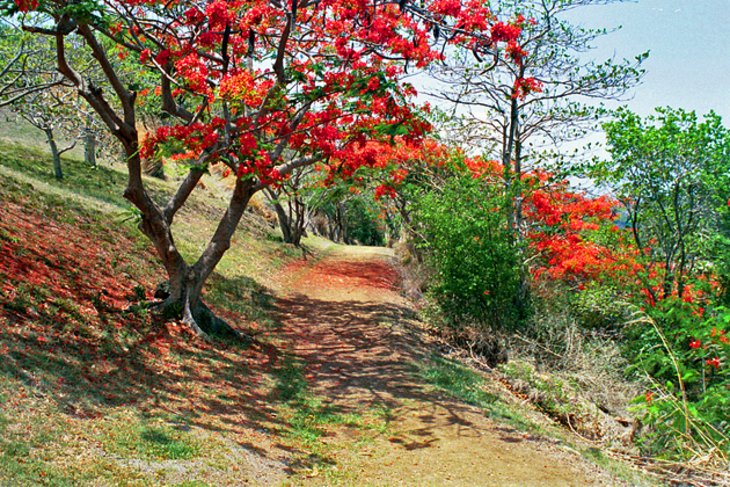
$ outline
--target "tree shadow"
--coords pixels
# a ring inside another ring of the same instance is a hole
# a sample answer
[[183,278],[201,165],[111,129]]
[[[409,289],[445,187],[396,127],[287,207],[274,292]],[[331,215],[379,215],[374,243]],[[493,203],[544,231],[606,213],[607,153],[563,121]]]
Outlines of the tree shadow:
[[435,446],[438,442],[437,431],[447,427],[455,429],[457,435],[478,436],[488,429],[483,421],[473,422],[477,409],[429,388],[419,376],[420,365],[428,362],[436,347],[424,339],[423,329],[418,327],[413,311],[409,307],[382,301],[346,300],[342,301],[317,299],[301,294],[295,294],[278,300],[277,320],[286,323],[284,333],[293,353],[306,365],[306,374],[311,376],[312,386],[327,402],[345,412],[353,412],[384,407],[390,411],[391,421],[405,421],[400,436],[389,440],[408,450]]
[[[49,402],[60,412],[78,420],[102,419],[122,407],[133,410],[139,421],[162,421],[179,427],[204,430],[208,433],[220,433],[248,452],[278,462],[282,470],[292,472],[284,462],[286,457],[305,453],[285,451],[271,442],[262,444],[258,439],[266,431],[285,430],[287,426],[277,415],[278,403],[270,392],[273,371],[281,357],[278,349],[266,341],[266,334],[278,325],[265,311],[273,307],[273,297],[268,290],[253,279],[242,277],[232,280],[216,275],[213,282],[222,290],[205,296],[220,314],[242,331],[248,332],[251,315],[259,322],[253,332],[261,338],[249,344],[228,340],[203,341],[180,323],[165,321],[142,307],[129,311],[97,303],[92,320],[81,311],[70,321],[60,321],[56,313],[42,311],[49,308],[47,293],[39,291],[26,302],[10,301],[0,293],[0,350],[4,360],[0,361],[0,384],[9,384],[8,380],[20,382],[35,395]],[[76,290],[80,308],[85,309],[87,290],[81,284]],[[227,303],[225,299],[234,296],[238,299]]]

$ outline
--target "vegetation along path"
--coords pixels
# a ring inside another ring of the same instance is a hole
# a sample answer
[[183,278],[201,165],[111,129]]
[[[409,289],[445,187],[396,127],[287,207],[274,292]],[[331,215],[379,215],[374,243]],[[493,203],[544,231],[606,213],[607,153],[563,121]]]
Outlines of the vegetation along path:
[[[363,247],[338,247],[318,261],[290,266],[285,273],[288,292],[278,301],[281,317],[292,353],[301,359],[313,392],[331,402],[331,407],[341,412],[381,411],[387,423],[382,432],[355,453],[344,445],[357,444],[357,438],[348,437],[348,432],[339,432],[324,440],[331,443],[334,460],[345,463],[345,479],[360,484],[391,485],[395,484],[516,485],[580,485],[613,483],[593,466],[586,463],[576,454],[559,449],[549,441],[535,437],[491,419],[485,409],[467,404],[429,385],[423,377],[439,380],[439,369],[429,365],[435,358],[431,351],[434,346],[420,328],[410,304],[397,290],[399,277],[387,249]],[[303,482],[326,483],[331,479],[314,468]],[[441,382],[458,382],[458,372],[441,370]]]

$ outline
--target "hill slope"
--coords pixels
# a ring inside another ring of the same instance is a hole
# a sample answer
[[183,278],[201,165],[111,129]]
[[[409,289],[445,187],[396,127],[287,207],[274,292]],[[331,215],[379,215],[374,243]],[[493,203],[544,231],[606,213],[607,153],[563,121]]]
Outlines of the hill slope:
[[[303,262],[293,250],[270,239],[266,225],[250,214],[209,284],[206,300],[233,324],[257,334],[256,344],[202,342],[177,323],[162,321],[135,304],[147,298],[159,279],[157,263],[146,242],[126,219],[126,204],[120,197],[123,175],[108,167],[91,171],[74,160],[65,161],[67,179],[57,183],[50,176],[45,155],[14,145],[1,145],[0,230],[0,483],[37,484],[220,485],[300,483],[437,484],[616,483],[615,479],[582,459],[567,440],[549,440],[542,434],[552,429],[548,421],[509,397],[485,376],[441,357],[407,301],[398,294],[398,273],[385,249],[347,248],[310,240],[315,257]],[[211,229],[206,215],[220,211],[221,195],[212,179],[181,216],[182,249],[193,255]],[[162,195],[170,188],[162,181],[154,189]]]

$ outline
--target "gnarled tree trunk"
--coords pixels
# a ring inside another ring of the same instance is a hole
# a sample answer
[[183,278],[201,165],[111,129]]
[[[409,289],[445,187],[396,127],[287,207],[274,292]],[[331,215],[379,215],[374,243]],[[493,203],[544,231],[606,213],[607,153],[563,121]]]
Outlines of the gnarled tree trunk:
[[197,261],[191,265],[187,263],[177,249],[171,230],[172,221],[177,211],[183,204],[202,176],[203,171],[191,171],[165,208],[160,208],[149,196],[142,183],[141,174],[141,163],[136,136],[125,143],[129,178],[124,196],[141,211],[142,217],[139,228],[153,243],[167,273],[169,288],[161,307],[167,316],[178,317],[200,335],[224,335],[241,337],[241,334],[217,317],[213,313],[201,300],[201,295],[204,284],[231,244],[231,239],[254,191],[250,180],[237,180],[229,205],[208,245]]

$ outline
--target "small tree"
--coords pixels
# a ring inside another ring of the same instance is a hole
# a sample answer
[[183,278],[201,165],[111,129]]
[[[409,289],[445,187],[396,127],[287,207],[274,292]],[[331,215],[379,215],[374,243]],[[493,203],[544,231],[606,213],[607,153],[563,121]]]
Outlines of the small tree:
[[[0,107],[9,107],[12,112],[32,126],[44,132],[53,160],[54,173],[57,179],[62,179],[61,155],[75,147],[79,140],[84,143],[84,160],[92,167],[96,165],[96,148],[99,131],[99,123],[90,107],[81,99],[65,78],[53,68],[55,57],[53,53],[53,43],[46,39],[25,33],[6,22],[0,22],[0,54],[8,60],[0,69]],[[71,56],[78,65],[80,73],[87,78],[99,79],[100,75],[87,60],[89,54],[76,36],[69,40],[73,47]],[[69,143],[64,147],[59,147],[59,134]]]
[[[75,147],[79,138],[69,129],[76,115],[73,109],[76,103],[68,98],[75,94],[61,88],[56,88],[44,91],[32,93],[12,105],[11,109],[16,115],[44,133],[52,156],[54,175],[58,181],[64,177],[61,164],[61,156]],[[57,138],[60,132],[66,140],[71,140],[65,147],[59,147]]]

